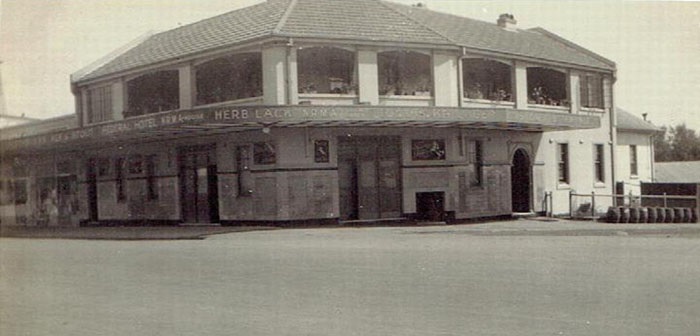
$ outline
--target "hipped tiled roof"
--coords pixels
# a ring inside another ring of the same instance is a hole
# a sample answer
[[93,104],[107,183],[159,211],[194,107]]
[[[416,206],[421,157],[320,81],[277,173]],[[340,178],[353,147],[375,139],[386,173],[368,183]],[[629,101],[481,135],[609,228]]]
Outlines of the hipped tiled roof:
[[660,128],[647,121],[646,121],[639,117],[618,107],[615,110],[616,114],[617,126],[617,130],[628,131],[650,133],[660,131]]
[[74,82],[93,79],[131,69],[184,58],[198,53],[236,45],[268,37],[339,39],[361,42],[412,43],[471,48],[475,50],[506,54],[541,60],[614,71],[614,63],[570,43],[550,33],[540,29],[511,31],[500,28],[495,24],[380,0],[269,0],[260,4],[240,9],[192,24],[154,35],[110,60],[103,65],[73,78]]

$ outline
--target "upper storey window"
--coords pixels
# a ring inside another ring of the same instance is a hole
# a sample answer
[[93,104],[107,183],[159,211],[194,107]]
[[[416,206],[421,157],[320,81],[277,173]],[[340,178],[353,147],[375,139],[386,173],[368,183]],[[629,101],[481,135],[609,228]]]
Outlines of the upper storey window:
[[583,74],[580,78],[580,92],[581,106],[592,108],[604,108],[603,87],[603,77],[598,74]]
[[355,94],[357,89],[355,85],[355,54],[350,51],[333,47],[309,47],[298,50],[298,73],[299,93],[351,94]]
[[103,87],[92,88],[87,90],[87,111],[88,123],[95,123],[112,120],[113,115],[112,112],[112,95],[111,86],[101,86]]
[[407,51],[390,51],[378,53],[379,95],[431,96],[433,88],[431,66],[431,56],[415,52]]
[[556,106],[569,106],[567,90],[567,81],[565,73],[551,69],[539,67],[529,67],[527,71],[528,101],[530,104],[534,104]]
[[495,101],[502,101],[511,102],[513,99],[512,89],[511,66],[497,61],[482,59],[463,59],[463,73],[464,97],[470,99],[479,99]]
[[244,53],[215,59],[197,66],[195,69],[196,73],[196,101],[197,105],[201,105],[262,96],[262,62],[261,53]]
[[131,80],[127,84],[127,98],[128,96],[127,110],[124,114],[125,117],[129,117],[164,111],[174,110],[179,108],[179,75],[177,70],[169,70],[165,71],[159,71],[143,75]]

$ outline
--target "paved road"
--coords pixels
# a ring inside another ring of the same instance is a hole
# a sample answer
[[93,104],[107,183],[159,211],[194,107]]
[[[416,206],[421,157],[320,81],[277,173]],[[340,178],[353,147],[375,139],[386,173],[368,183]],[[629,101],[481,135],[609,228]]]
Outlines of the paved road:
[[512,222],[479,225],[411,228],[299,229],[225,234],[198,241],[103,241],[0,239],[0,335],[697,335],[700,330],[700,239],[695,235],[656,233],[645,235],[629,234],[639,226],[606,226],[599,224]]

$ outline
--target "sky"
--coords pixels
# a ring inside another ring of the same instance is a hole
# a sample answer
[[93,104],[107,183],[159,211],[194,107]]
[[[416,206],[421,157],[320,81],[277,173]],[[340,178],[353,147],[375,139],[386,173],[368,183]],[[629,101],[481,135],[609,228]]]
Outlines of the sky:
[[[618,71],[615,92],[616,105],[639,116],[646,113],[651,121],[658,125],[674,125],[683,123],[700,132],[700,1],[596,1],[590,0],[562,1],[391,0],[407,4],[422,2],[430,9],[492,22],[502,13],[513,13],[520,28],[542,27],[616,62]],[[74,99],[70,89],[70,75],[124,45],[151,31],[163,31],[257,3],[262,0],[0,0],[0,69],[7,114],[39,118],[49,118],[74,112]]]

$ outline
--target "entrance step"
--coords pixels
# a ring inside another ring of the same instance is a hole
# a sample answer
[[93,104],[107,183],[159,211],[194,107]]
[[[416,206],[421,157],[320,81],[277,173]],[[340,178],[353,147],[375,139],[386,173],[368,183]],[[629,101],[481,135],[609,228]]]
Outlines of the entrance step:
[[512,212],[512,217],[516,219],[523,218],[532,218],[537,217],[537,214],[534,212],[514,212],[513,214]]
[[190,227],[219,227],[222,225],[219,223],[181,223],[177,226]]
[[404,222],[409,219],[404,217],[400,217],[398,218],[387,218],[375,219],[353,220],[343,220],[339,221],[339,225],[347,225],[351,226],[356,225],[365,225],[374,224],[391,223]]

